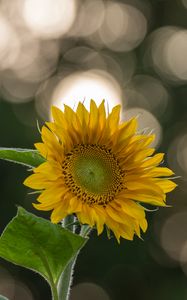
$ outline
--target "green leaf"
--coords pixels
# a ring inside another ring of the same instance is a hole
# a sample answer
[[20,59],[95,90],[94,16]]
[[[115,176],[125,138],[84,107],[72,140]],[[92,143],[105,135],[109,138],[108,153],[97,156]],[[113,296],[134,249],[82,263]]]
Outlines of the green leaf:
[[28,149],[12,148],[6,148],[0,147],[0,159],[2,159],[17,163],[27,166],[32,167],[36,167],[45,161],[45,159],[41,156],[37,150]]
[[5,297],[1,295],[0,295],[0,300],[7,300],[9,299]]
[[41,274],[52,285],[57,285],[59,277],[67,265],[85,243],[88,240],[67,230],[58,225],[56,225],[42,218],[36,216],[19,207],[17,216],[8,224],[0,238],[0,257],[1,257],[13,263],[35,271]]

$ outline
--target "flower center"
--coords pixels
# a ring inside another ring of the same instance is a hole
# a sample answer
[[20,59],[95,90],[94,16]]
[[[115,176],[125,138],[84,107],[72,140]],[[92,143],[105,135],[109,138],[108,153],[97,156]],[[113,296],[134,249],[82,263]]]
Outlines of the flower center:
[[103,146],[95,145],[97,144],[89,145],[85,145],[79,144],[74,147],[72,151],[67,154],[64,162],[62,167],[63,171],[64,179],[66,184],[74,194],[84,202],[91,204],[95,203],[101,205],[105,205],[109,202],[112,201],[117,192],[122,189],[122,183],[123,175],[121,169],[117,160],[111,150]]

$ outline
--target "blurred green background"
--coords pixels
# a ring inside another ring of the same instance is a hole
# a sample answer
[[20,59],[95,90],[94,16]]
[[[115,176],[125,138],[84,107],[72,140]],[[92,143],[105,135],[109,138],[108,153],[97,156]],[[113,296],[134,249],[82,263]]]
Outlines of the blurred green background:
[[[40,141],[40,135],[37,128],[37,119],[40,126],[50,118],[50,107],[53,104],[62,108],[64,102],[74,107],[79,100],[88,103],[91,97],[99,103],[104,97],[109,107],[121,102],[123,108],[122,119],[127,119],[134,115],[138,115],[140,129],[153,130],[157,136],[155,144],[156,150],[166,152],[165,162],[180,178],[175,181],[180,185],[168,198],[169,208],[161,208],[154,212],[147,212],[149,227],[142,240],[137,238],[132,242],[122,240],[119,246],[115,239],[108,240],[104,232],[100,238],[93,232],[90,240],[80,254],[75,270],[71,300],[183,300],[187,299],[187,133],[187,0],[131,0],[127,1],[81,0],[0,0],[0,120],[1,146],[31,148],[35,142]],[[0,228],[1,232],[16,213],[16,205],[21,205],[32,213],[48,218],[49,214],[45,214],[35,211],[32,206],[35,196],[28,194],[29,190],[21,184],[29,173],[24,167],[6,162],[0,160],[0,183],[1,187],[0,216]],[[12,300],[51,300],[49,287],[45,281],[34,273],[0,260],[0,293]]]

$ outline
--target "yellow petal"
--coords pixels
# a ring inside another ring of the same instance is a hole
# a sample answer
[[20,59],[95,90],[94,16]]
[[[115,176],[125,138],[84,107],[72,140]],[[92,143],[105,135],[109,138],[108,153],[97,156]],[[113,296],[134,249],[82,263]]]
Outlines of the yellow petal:
[[51,158],[55,160],[61,161],[62,157],[63,157],[62,152],[63,154],[62,149],[59,143],[59,142],[56,137],[47,127],[43,126],[42,129],[42,139],[47,149],[48,156],[47,159]]
[[121,224],[124,224],[128,226],[129,224],[133,223],[133,220],[131,216],[126,214],[121,208],[121,207],[118,206],[118,208],[115,204],[115,202],[112,203],[112,202],[108,204],[105,209],[108,214],[110,217],[111,218],[117,222]]
[[48,153],[47,149],[44,143],[35,143],[34,145],[35,147],[45,159],[46,157],[47,159]]
[[153,156],[154,157],[149,158],[143,162],[141,166],[145,168],[148,167],[152,167],[157,165],[163,160],[164,154],[165,153],[159,153]]
[[[114,233],[117,233],[119,239],[120,235],[119,236],[118,232],[120,225],[119,223],[114,220],[108,215],[107,214],[106,221],[105,220],[107,227],[111,229]],[[116,237],[116,234],[115,235]]]
[[84,105],[80,102],[79,103],[76,111],[77,113],[77,115],[79,119],[81,126],[82,126],[81,131],[82,139],[83,143],[87,143],[88,141],[89,136],[88,131],[89,115],[89,114]]
[[93,219],[95,222],[97,228],[97,232],[99,236],[102,232],[103,232],[105,220],[105,217],[104,217],[102,212],[96,208],[93,208],[92,212],[93,218]]
[[46,177],[39,173],[35,173],[37,174],[33,174],[26,178],[24,182],[22,183],[25,185],[33,189],[37,189],[38,190],[46,188],[50,186],[52,182],[46,179]]
[[79,101],[78,106],[76,111],[80,121],[81,122],[83,126],[87,126],[89,121],[89,114],[84,105],[80,102]]
[[57,223],[64,219],[67,215],[67,211],[65,211],[63,205],[56,207],[53,211],[51,215],[51,222],[53,223]]
[[133,118],[128,121],[127,121],[122,124],[118,134],[119,143],[124,141],[125,140],[130,136],[134,135],[136,131],[137,127],[137,119],[135,118]]
[[[56,149],[61,156],[64,157],[64,153],[67,152],[72,149],[74,139],[74,135],[68,133],[70,132],[62,126],[58,125],[54,123],[48,123],[47,121],[47,126],[51,129],[58,138],[59,140],[58,142],[57,140]],[[61,141],[61,145],[60,143],[59,141]]]
[[49,188],[42,192],[37,199],[39,202],[44,203],[50,202],[51,204],[55,205],[56,202],[62,201],[63,195],[66,195],[64,194],[68,193],[68,188],[64,186],[64,187],[57,182],[57,183],[52,184]]
[[167,193],[175,189],[177,185],[177,184],[170,180],[162,179],[161,180],[157,180],[155,181],[158,186],[162,189],[164,193]]
[[123,211],[130,216],[136,219],[141,219],[145,217],[145,213],[144,208],[135,202],[131,200],[127,199],[122,199],[118,198],[113,202],[117,201],[115,202],[119,203]]
[[146,219],[144,218],[145,219],[141,219],[139,225],[140,223],[140,226],[144,233],[147,229],[148,225],[148,224]]
[[121,224],[120,225],[120,226],[118,230],[118,232],[120,235],[122,237],[128,240],[133,240],[134,234],[134,226],[132,226],[132,224],[128,226]]
[[120,161],[121,166],[127,166],[127,168],[128,170],[130,165],[131,167],[131,165],[135,167],[137,163],[143,162],[143,160],[154,153],[155,149],[151,148],[150,148],[139,151],[135,151],[137,150],[135,148],[133,152],[132,150],[132,153],[126,154],[124,157],[120,156],[121,160]]
[[156,167],[146,173],[144,176],[154,177],[169,176],[173,175],[174,173],[173,171],[168,168],[164,167]]
[[109,115],[107,119],[108,125],[109,126],[111,135],[118,129],[119,122],[120,116],[121,105],[119,105],[115,106],[112,110],[112,111]]
[[106,121],[106,117],[105,104],[104,105],[105,101],[103,100],[99,106],[98,110],[99,120],[100,126],[100,130],[102,131],[105,125]]
[[79,133],[82,128],[81,129],[81,124],[79,119],[77,115],[69,106],[65,105],[64,104],[65,109],[64,110],[65,117],[67,121],[68,126],[67,131],[68,129],[68,133],[74,143],[79,143],[80,141],[80,133]]
[[72,213],[80,212],[82,209],[82,202],[79,200],[78,200],[76,196],[74,198],[73,196],[70,200],[68,212],[69,213],[71,214]]
[[150,136],[142,135],[133,135],[130,140],[128,147],[124,147],[122,150],[123,153],[127,155],[129,153],[133,153],[131,152],[137,151],[135,152],[142,150],[142,149],[146,149],[154,140],[155,139],[155,135],[148,135]]
[[120,214],[116,212],[118,211],[116,211],[109,205],[107,205],[105,211],[106,209],[106,211],[110,217],[111,218],[115,221],[121,223],[123,223],[124,222],[120,215],[118,215]]
[[54,204],[47,202],[49,203],[38,203],[40,204],[36,203],[38,204],[32,203],[32,204],[37,210],[48,211],[56,208],[59,207],[58,203],[57,202],[55,206]]
[[155,149],[153,148],[149,148],[147,149],[146,149],[136,152],[131,159],[133,159],[134,162],[141,161],[143,161],[146,157],[150,156],[154,153]]
[[124,195],[122,196],[125,198],[138,201],[138,202],[142,202],[147,203],[152,205],[161,206],[166,206],[165,202],[165,195],[162,196],[164,197],[158,196],[154,194],[153,195],[149,193],[149,194],[141,192],[142,191],[134,191],[136,192],[129,191],[125,191]]
[[99,120],[98,109],[94,101],[92,100],[91,99],[90,106],[89,123],[89,142],[91,143],[95,143],[98,141],[95,139],[97,136],[97,132],[99,128],[98,125],[99,127]]
[[62,126],[63,125],[65,121],[64,114],[60,109],[54,106],[52,106],[51,111],[52,111],[52,115],[55,122],[56,123]]
[[152,134],[148,135],[138,135],[133,137],[132,139],[132,143],[134,143],[135,142],[139,149],[142,149],[147,147],[151,145],[150,144],[155,140],[155,134]]
[[125,182],[125,185],[128,190],[133,191],[140,190],[144,190],[145,192],[150,191],[152,193],[157,194],[162,196],[163,195],[163,191],[162,190],[154,181],[147,179],[140,179],[136,181],[129,181]]
[[59,163],[54,161],[48,162],[48,161],[43,163],[36,168],[34,169],[34,173],[42,173],[48,180],[52,180],[52,181],[57,179],[61,177],[62,177],[62,169]]
[[80,211],[79,213],[78,211],[77,216],[79,220],[82,224],[87,224],[91,226],[92,228],[94,224],[93,225],[93,220],[91,215],[90,212],[89,206],[86,204],[85,203],[82,207],[81,213]]
[[124,122],[121,126],[121,128],[117,131],[116,132],[112,138],[113,140],[114,145],[113,147],[115,152],[118,153],[122,151],[123,151],[124,147],[126,150],[127,145],[128,145],[130,140],[128,139],[130,138],[134,135],[137,127],[137,120],[134,118],[126,122]]

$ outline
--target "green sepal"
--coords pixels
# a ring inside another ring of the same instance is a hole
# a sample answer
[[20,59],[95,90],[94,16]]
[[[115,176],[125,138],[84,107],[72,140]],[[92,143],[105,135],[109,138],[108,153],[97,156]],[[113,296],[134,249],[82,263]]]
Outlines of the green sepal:
[[13,263],[35,271],[42,275],[49,283],[51,285],[57,285],[60,276],[67,265],[83,246],[87,240],[87,239],[73,233],[68,230],[63,228],[59,225],[53,224],[51,222],[36,216],[28,212],[19,206],[17,214],[7,226],[2,234],[0,238],[0,257],[1,257]]
[[0,295],[0,300],[9,300],[7,297]]
[[37,150],[28,149],[12,148],[8,148],[0,147],[0,159],[8,160],[9,161],[27,166],[28,167],[36,167],[40,165],[41,163],[45,162],[45,159],[41,156]]

